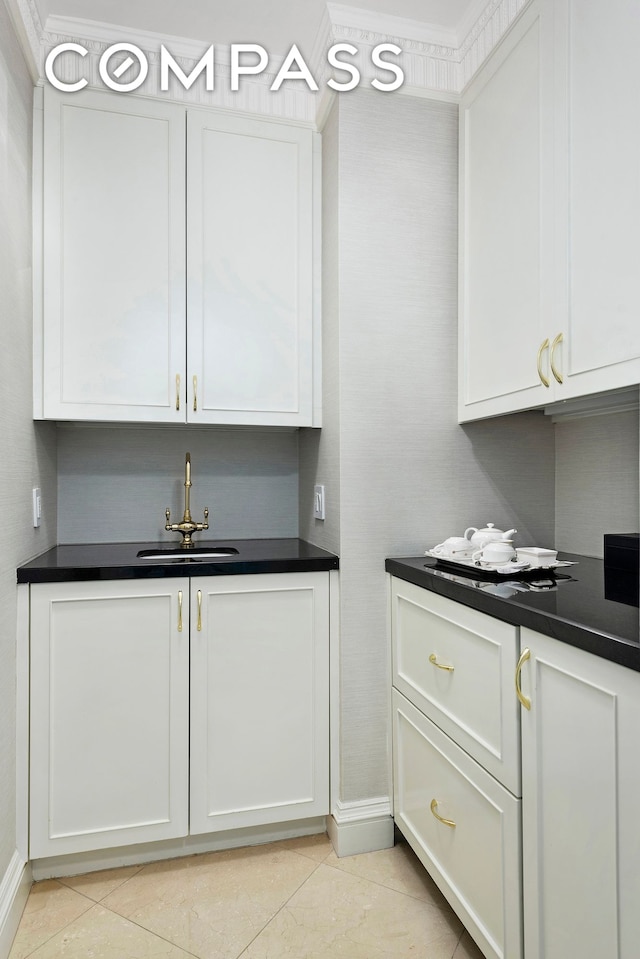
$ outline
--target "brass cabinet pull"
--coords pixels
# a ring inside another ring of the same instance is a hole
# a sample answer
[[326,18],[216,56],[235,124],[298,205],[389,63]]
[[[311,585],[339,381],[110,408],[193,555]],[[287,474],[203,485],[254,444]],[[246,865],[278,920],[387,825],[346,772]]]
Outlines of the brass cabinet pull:
[[555,351],[559,344],[563,342],[563,333],[561,332],[554,339],[550,349],[550,364],[552,372],[556,380],[559,384],[563,384],[563,376],[557,369],[554,362],[554,357]]
[[182,633],[183,627],[182,612],[183,598],[183,594],[182,590],[178,590],[178,631]]
[[538,351],[537,360],[537,369],[539,377],[543,385],[548,388],[550,385],[549,379],[543,374],[541,366],[542,356],[544,350],[549,348],[549,340],[550,339],[546,338],[541,345]]
[[435,798],[431,800],[430,808],[432,813],[437,820],[442,824],[452,828],[456,827],[455,821],[445,818],[439,815],[437,811],[438,802]]
[[447,671],[454,672],[454,666],[450,665],[442,664],[437,662],[437,658],[435,653],[432,653],[429,657],[429,661],[438,668]]
[[529,648],[525,648],[520,656],[516,667],[515,678],[515,683],[516,693],[519,701],[527,710],[531,710],[531,700],[522,693],[521,686],[521,673],[524,663],[530,659],[530,652]]
[[197,377],[195,374],[193,377],[193,412],[197,411]]
[[176,383],[176,410],[179,411],[180,409],[180,383],[181,379],[180,374],[176,374],[176,379],[175,377]]
[[202,630],[202,594],[201,590],[197,590],[197,630],[200,631]]

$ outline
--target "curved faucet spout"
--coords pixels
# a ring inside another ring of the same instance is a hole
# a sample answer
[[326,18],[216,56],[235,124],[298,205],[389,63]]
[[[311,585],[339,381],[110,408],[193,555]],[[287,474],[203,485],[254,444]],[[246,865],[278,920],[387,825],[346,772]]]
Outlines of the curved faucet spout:
[[170,509],[166,508],[165,515],[166,519],[165,530],[173,532],[180,532],[183,538],[181,546],[187,548],[193,547],[192,532],[207,530],[209,527],[208,520],[209,512],[208,508],[204,508],[204,523],[194,523],[191,516],[190,507],[190,489],[192,485],[191,476],[191,455],[187,451],[185,459],[185,505],[183,517],[181,522],[172,524],[170,521]]

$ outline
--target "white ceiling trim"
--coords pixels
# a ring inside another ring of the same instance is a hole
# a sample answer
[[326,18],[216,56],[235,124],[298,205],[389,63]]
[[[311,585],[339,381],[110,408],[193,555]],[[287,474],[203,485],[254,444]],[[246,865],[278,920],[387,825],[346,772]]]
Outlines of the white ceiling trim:
[[[407,19],[381,14],[329,0],[308,65],[321,90],[315,94],[301,81],[284,83],[276,93],[269,89],[283,58],[271,57],[266,72],[256,77],[243,77],[239,91],[231,92],[228,48],[215,46],[215,91],[206,91],[203,82],[196,81],[188,92],[177,81],[167,93],[160,93],[159,72],[159,47],[163,43],[188,75],[207,49],[205,44],[187,38],[173,37],[112,24],[73,18],[49,17],[43,30],[34,0],[5,0],[23,26],[18,33],[39,78],[43,78],[43,64],[48,51],[62,42],[74,41],[84,45],[90,54],[82,61],[76,56],[60,57],[55,68],[59,77],[69,83],[85,75],[91,86],[102,87],[98,69],[99,56],[112,44],[124,41],[134,43],[144,51],[149,63],[149,74],[144,84],[135,92],[140,95],[160,96],[198,105],[251,113],[313,125],[324,111],[331,90],[325,85],[331,74],[326,52],[334,43],[349,42],[358,48],[359,54],[353,61],[361,73],[360,87],[367,86],[377,75],[371,61],[371,50],[380,43],[396,43],[403,51],[396,61],[404,71],[405,83],[397,92],[456,99],[469,81],[530,0],[476,0],[468,15],[473,21],[468,31],[468,18],[461,26],[466,32],[461,42],[453,31]],[[389,81],[389,74],[383,74],[380,78]],[[344,75],[336,74],[336,79],[345,80]]]
[[30,72],[35,83],[41,75],[41,66],[40,57],[43,28],[35,0],[5,0],[13,24]]

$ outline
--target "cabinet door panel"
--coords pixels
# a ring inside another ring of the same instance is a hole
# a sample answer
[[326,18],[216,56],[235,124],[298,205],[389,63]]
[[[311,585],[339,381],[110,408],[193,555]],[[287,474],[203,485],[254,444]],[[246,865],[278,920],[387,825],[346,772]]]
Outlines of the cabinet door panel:
[[523,691],[531,699],[531,710],[522,710],[525,943],[527,959],[560,959],[570,955],[599,959],[604,956],[630,956],[636,953],[640,930],[637,904],[640,899],[640,879],[636,862],[640,845],[637,806],[640,765],[636,740],[640,723],[640,674],[523,628],[521,640],[531,651],[531,660],[523,669]]
[[640,43],[640,20],[636,0],[611,0],[605,5],[595,0],[563,0],[560,6],[564,21],[559,17],[563,31],[558,46],[561,63],[557,73],[567,87],[562,92],[567,108],[559,154],[563,172],[568,155],[569,266],[567,298],[568,330],[563,358],[566,383],[562,394],[574,395],[630,385],[640,381],[640,294],[636,278],[640,259],[640,182],[637,159],[640,154],[640,121],[636,112],[640,70],[637,54]]
[[[485,955],[494,959],[518,959],[521,955],[520,803],[481,767],[397,692],[393,690],[394,772],[394,815],[401,829],[443,893],[481,946]],[[437,804],[434,812],[455,825],[439,822],[431,807],[434,798]]]
[[[200,578],[192,581],[191,728],[191,833],[198,833],[328,814],[328,575],[309,573],[230,577],[224,581]],[[197,626],[201,601],[201,631]]]
[[46,584],[32,587],[31,654],[31,802],[30,855],[35,858],[187,835],[188,679],[188,624],[179,632],[178,590],[188,597],[188,580],[170,580],[170,586],[129,583]]
[[312,221],[312,132],[262,121],[192,112],[188,115],[188,312],[189,318],[188,373],[198,377],[197,404],[189,403],[189,417],[195,422],[307,425],[311,424],[312,320],[311,229]]
[[460,420],[515,410],[542,403],[547,398],[536,368],[536,355],[542,340],[542,250],[541,186],[543,151],[541,120],[541,24],[536,10],[525,13],[466,92],[460,110],[461,179],[460,184]]
[[78,93],[65,97],[45,88],[43,373],[44,417],[64,419],[184,421],[184,408],[176,410],[176,374],[184,372],[185,339],[184,186],[184,110],[176,105],[134,100],[102,93]]

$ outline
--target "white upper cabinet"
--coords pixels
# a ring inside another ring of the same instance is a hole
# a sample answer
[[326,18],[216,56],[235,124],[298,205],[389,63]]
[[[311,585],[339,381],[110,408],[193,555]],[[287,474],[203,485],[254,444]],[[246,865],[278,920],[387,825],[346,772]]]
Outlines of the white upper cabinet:
[[460,327],[459,380],[459,418],[461,422],[624,388],[640,382],[640,293],[635,279],[640,253],[640,181],[637,175],[640,135],[635,99],[640,72],[635,52],[640,42],[640,21],[634,0],[620,0],[604,5],[594,0],[534,0],[466,90],[461,106]]
[[566,214],[557,220],[557,325],[564,333],[560,364],[565,383],[556,390],[557,399],[632,385],[640,382],[640,289],[637,278],[640,253],[640,178],[638,172],[640,153],[640,119],[636,97],[640,81],[640,17],[636,0],[555,0],[556,66],[556,208]]
[[543,338],[541,184],[542,147],[541,112],[541,22],[536,5],[523,15],[467,90],[460,108],[460,205],[459,376],[461,421],[544,403],[544,388],[536,370],[536,353]]
[[317,358],[314,371],[314,133],[306,128],[195,109],[162,102],[96,92],[62,95],[47,87],[44,100],[42,301],[36,280],[35,417],[45,419],[294,426],[318,425],[313,401],[318,389]]
[[36,326],[37,353],[41,351],[42,393],[36,368],[36,416],[53,419],[183,421],[185,412],[176,409],[176,376],[183,371],[185,346],[184,177],[185,110],[175,105],[91,92],[64,96],[47,87],[45,93],[43,172],[43,324]]
[[263,423],[287,425],[312,422],[312,137],[308,130],[265,121],[193,111],[188,114],[187,184],[188,224],[188,371],[191,381],[190,419],[207,423]]

